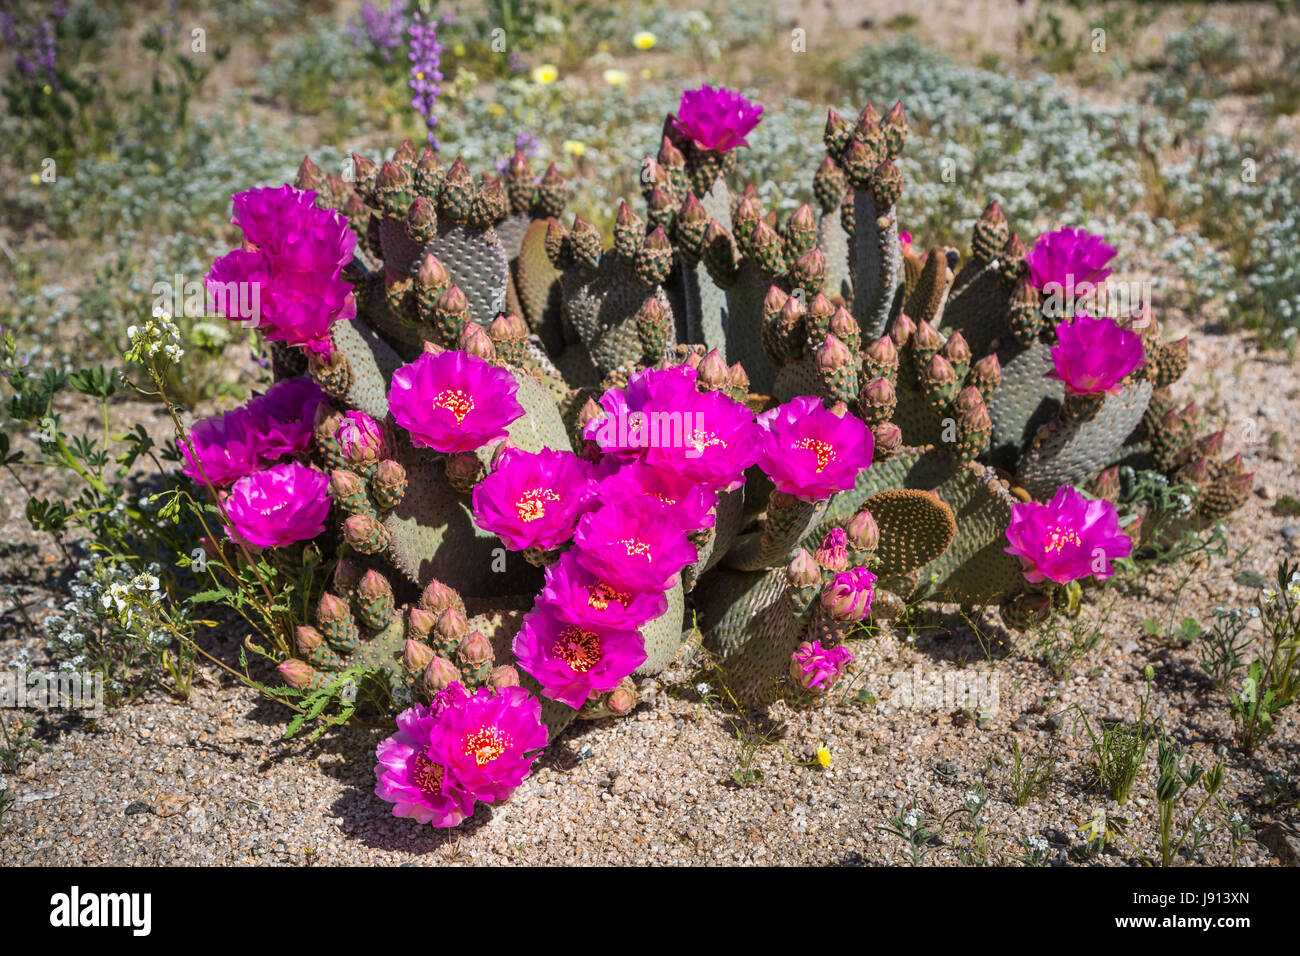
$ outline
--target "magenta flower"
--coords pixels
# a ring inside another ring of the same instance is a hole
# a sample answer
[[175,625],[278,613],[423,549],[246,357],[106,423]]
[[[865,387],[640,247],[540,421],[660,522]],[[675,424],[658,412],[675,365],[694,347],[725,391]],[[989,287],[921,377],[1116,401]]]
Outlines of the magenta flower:
[[231,222],[244,229],[245,245],[216,260],[205,279],[210,311],[265,329],[267,339],[329,353],[329,329],[333,322],[355,318],[355,303],[351,285],[341,277],[341,270],[353,257],[356,239],[342,214],[315,207],[316,193],[287,186],[251,190],[233,197],[234,215]]
[[757,126],[763,112],[763,106],[751,103],[741,94],[721,87],[715,88],[705,85],[701,89],[682,91],[675,124],[678,131],[691,139],[697,148],[719,153],[726,152],[736,147],[749,145],[745,137]]
[[231,537],[259,547],[278,547],[313,538],[323,532],[331,501],[328,491],[329,479],[324,473],[296,462],[286,462],[246,476],[235,482],[224,504],[231,524],[226,530]]
[[838,621],[860,621],[869,614],[874,594],[876,576],[864,567],[856,567],[849,570],[836,573],[830,584],[822,591],[821,604],[830,617]]
[[630,590],[603,580],[581,565],[574,551],[569,551],[546,569],[546,582],[541,594],[541,602],[548,606],[556,618],[565,622],[598,629],[633,630],[665,613],[667,606],[667,596],[661,591],[644,592]]
[[1068,394],[1118,393],[1121,389],[1120,380],[1145,363],[1144,348],[1139,334],[1121,328],[1110,318],[1095,318],[1077,314],[1072,322],[1062,322],[1056,326],[1058,345],[1051,348],[1054,370],[1043,375],[1064,382]]
[[610,389],[603,394],[599,402],[606,415],[589,422],[584,429],[584,439],[596,442],[604,454],[616,456],[620,461],[630,461],[642,457],[652,445],[682,443],[689,423],[683,418],[682,407],[696,392],[696,371],[688,366],[675,366],[665,369],[646,369],[631,375],[626,389]]
[[529,773],[537,752],[546,746],[549,734],[541,721],[541,702],[522,687],[511,686],[494,689],[480,687],[473,694],[443,710],[431,734],[429,758],[444,769],[444,781],[483,802],[498,802],[507,798]]
[[1081,229],[1063,228],[1040,236],[1026,257],[1032,284],[1041,290],[1050,283],[1058,284],[1061,290],[1078,290],[1082,284],[1096,284],[1108,277],[1111,271],[1107,266],[1118,250],[1106,243],[1100,235],[1091,234]]
[[1012,517],[1006,535],[1011,546],[1003,549],[1020,560],[1026,580],[1033,584],[1049,580],[1065,583],[1091,574],[1099,580],[1112,576],[1114,559],[1128,556],[1132,550],[1132,539],[1120,530],[1115,506],[1105,499],[1089,500],[1069,485],[1062,485],[1050,503],[1025,502],[1012,504]]
[[472,813],[474,797],[452,780],[447,779],[444,767],[429,756],[431,744],[441,720],[441,713],[417,703],[396,717],[397,732],[379,744],[376,751],[376,796],[394,805],[393,816],[407,817],[438,827],[455,826]]
[[385,441],[382,429],[374,419],[362,412],[350,410],[344,413],[335,432],[335,438],[339,443],[344,457],[349,461],[374,461],[383,456],[385,452]]
[[570,452],[545,449],[535,454],[509,448],[501,455],[493,472],[478,483],[473,492],[472,505],[475,521],[482,530],[497,534],[511,550],[523,550],[533,546],[549,551],[572,538],[578,522],[594,498],[596,489],[589,476],[589,466]]
[[189,442],[181,441],[180,446],[185,462],[183,473],[202,485],[205,478],[215,486],[225,486],[256,471],[261,466],[264,440],[247,408],[242,407],[197,422],[189,431]]
[[798,649],[791,655],[790,672],[791,678],[801,688],[814,691],[830,689],[840,677],[848,663],[855,658],[845,645],[823,648],[820,641],[802,642]]
[[580,625],[561,620],[544,605],[527,615],[513,643],[513,650],[520,667],[539,681],[544,695],[578,709],[593,695],[614,689],[622,679],[637,669],[646,659],[643,639],[637,631]]
[[393,373],[389,396],[390,409],[397,424],[409,432],[415,445],[449,453],[470,451],[507,436],[506,427],[522,416],[525,411],[516,399],[518,384],[511,373],[463,351],[445,351],[438,354],[424,353],[412,363],[400,367]]
[[748,407],[718,392],[701,393],[695,389],[696,371],[685,365],[662,370],[648,370],[631,376],[626,390],[608,390],[600,401],[607,414],[586,424],[583,437],[596,442],[603,452],[616,454],[622,461],[637,457],[659,470],[680,474],[712,491],[731,490],[743,484],[745,470],[756,460],[760,432]]
[[763,431],[758,462],[780,491],[810,502],[824,499],[838,491],[852,489],[860,472],[871,465],[874,443],[872,433],[861,419],[847,412],[841,417],[824,408],[820,399],[802,395],[757,417]]
[[276,382],[264,395],[252,399],[247,406],[253,425],[261,440],[260,452],[264,460],[273,461],[280,458],[305,453],[311,447],[315,418],[319,407],[327,402],[327,396],[313,380],[305,375]]
[[613,501],[631,498],[639,498],[652,504],[658,501],[665,519],[679,522],[688,533],[704,528],[713,527],[715,520],[713,510],[717,502],[717,493],[683,475],[637,462],[618,466],[617,459],[611,457],[603,460],[597,467],[598,474],[607,462],[614,465],[612,472],[600,482],[599,491],[602,500]]
[[601,580],[631,591],[660,591],[668,589],[679,572],[698,557],[680,524],[663,521],[659,507],[635,499],[627,501],[615,501],[582,517],[575,537],[576,557],[581,565]]

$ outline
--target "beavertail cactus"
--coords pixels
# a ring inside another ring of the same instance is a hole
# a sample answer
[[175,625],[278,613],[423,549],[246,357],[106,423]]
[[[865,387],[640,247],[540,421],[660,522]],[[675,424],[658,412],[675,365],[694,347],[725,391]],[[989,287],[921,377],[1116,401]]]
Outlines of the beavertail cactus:
[[[1251,485],[1238,456],[1221,461],[1222,434],[1198,437],[1195,407],[1177,408],[1169,390],[1186,365],[1186,342],[1164,344],[1149,312],[1114,318],[1059,309],[1060,283],[1104,280],[1114,249],[1078,230],[1049,233],[1027,251],[994,201],[976,221],[968,259],[900,232],[897,214],[908,125],[901,103],[882,116],[869,103],[852,123],[830,112],[810,204],[779,219],[740,180],[738,155],[764,111],[738,94],[708,87],[686,93],[642,169],[644,212],[620,204],[609,240],[579,216],[563,216],[567,188],[553,166],[537,180],[518,151],[497,179],[404,144],[382,164],[354,155],[352,181],[325,175],[305,158],[295,187],[240,194],[234,207],[245,245],[214,265],[210,284],[261,275],[279,384],[247,407],[195,427],[184,470],[228,502],[236,534],[258,547],[314,538],[334,563],[333,577],[280,672],[293,687],[316,688],[344,669],[359,668],[395,701],[415,700],[380,753],[379,794],[407,815],[448,826],[479,800],[505,798],[537,748],[575,719],[626,715],[638,704],[642,679],[687,660],[702,638],[741,701],[814,703],[852,662],[846,643],[922,600],[996,606],[1017,627],[1051,613],[1050,584],[1087,574],[1103,579],[1132,537],[1116,525],[1117,462],[1145,460],[1198,486],[1200,516],[1214,519],[1240,504]],[[284,509],[283,532],[256,539],[266,509]],[[453,732],[474,744],[458,756],[444,746]],[[686,630],[688,598],[703,633]]]

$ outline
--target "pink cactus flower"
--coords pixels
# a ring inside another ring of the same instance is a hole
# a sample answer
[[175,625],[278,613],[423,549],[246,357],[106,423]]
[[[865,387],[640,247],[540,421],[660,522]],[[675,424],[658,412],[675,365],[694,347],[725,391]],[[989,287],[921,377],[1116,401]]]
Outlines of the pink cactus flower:
[[513,648],[519,667],[533,676],[541,684],[543,695],[578,709],[593,695],[614,689],[622,679],[637,669],[647,659],[643,641],[638,631],[576,624],[560,620],[549,607],[544,605],[528,614],[515,638]]
[[591,506],[597,489],[589,477],[589,465],[570,452],[544,449],[536,454],[510,448],[501,455],[493,472],[478,483],[473,492],[472,507],[476,522],[483,530],[497,534],[511,550],[536,547],[548,550],[567,542],[573,535],[579,519]]
[[726,152],[738,146],[749,146],[746,137],[758,124],[764,111],[762,106],[749,102],[742,94],[721,87],[715,88],[705,85],[701,89],[682,91],[675,122],[676,129],[691,140],[697,148],[718,153]]
[[697,559],[697,553],[679,524],[664,521],[658,507],[646,501],[614,501],[582,517],[575,536],[576,556],[579,563],[599,579],[627,590],[651,592],[667,590],[684,567]]
[[278,381],[263,395],[252,399],[246,406],[261,440],[261,454],[264,460],[273,461],[281,458],[305,453],[311,447],[314,423],[318,408],[327,401],[327,396],[313,380],[305,375]]
[[345,412],[335,432],[335,438],[339,443],[344,457],[349,461],[375,461],[385,454],[385,440],[382,428],[374,419],[362,412],[349,410]]
[[821,598],[822,605],[830,617],[838,621],[860,621],[869,614],[874,594],[875,577],[866,567],[856,567],[849,570],[837,573],[830,584],[823,591]]
[[1081,229],[1063,228],[1040,236],[1026,257],[1032,284],[1040,290],[1050,284],[1058,284],[1061,290],[1076,290],[1086,283],[1094,285],[1107,278],[1112,271],[1106,266],[1118,251],[1105,242],[1102,236],[1089,233]]
[[232,526],[226,529],[231,537],[259,547],[279,547],[315,537],[323,532],[331,501],[328,491],[329,479],[324,473],[296,462],[286,462],[245,476],[234,483],[224,504]]
[[631,374],[626,389],[616,388],[607,390],[598,401],[606,415],[589,422],[584,429],[584,438],[595,442],[604,454],[616,456],[621,462],[642,459],[650,445],[668,442],[681,442],[685,424],[680,407],[696,392],[696,370],[687,366],[675,366],[664,369],[647,369]]
[[859,474],[871,464],[874,445],[872,433],[861,419],[847,412],[841,417],[824,408],[820,399],[803,395],[758,416],[758,424],[762,429],[762,442],[758,462],[780,491],[810,502],[824,499],[839,491],[852,489]]
[[558,620],[587,627],[633,630],[665,613],[667,606],[667,597],[662,591],[644,592],[628,590],[622,586],[602,580],[580,564],[574,551],[569,551],[546,569],[546,582],[540,598]]
[[1011,546],[1003,549],[1020,560],[1026,580],[1033,584],[1049,580],[1062,584],[1091,574],[1098,579],[1109,578],[1114,572],[1113,560],[1129,556],[1132,550],[1132,539],[1120,530],[1115,505],[1103,499],[1089,500],[1069,485],[1062,485],[1050,503],[1025,502],[1012,504],[1012,518],[1005,534]]
[[847,665],[855,658],[845,645],[823,648],[820,641],[802,642],[791,657],[790,674],[796,685],[806,690],[818,691],[830,689],[839,679]]
[[400,367],[393,373],[389,396],[390,409],[397,424],[409,432],[414,445],[448,453],[470,451],[507,436],[506,428],[525,413],[516,398],[518,384],[511,373],[466,352],[449,350],[438,354],[424,353],[412,363]]
[[1116,394],[1122,389],[1121,380],[1145,363],[1144,348],[1139,334],[1119,327],[1113,319],[1076,315],[1072,322],[1063,322],[1055,326],[1058,344],[1050,349],[1055,368],[1043,376],[1064,382],[1067,393],[1078,395],[1105,392]]
[[664,519],[679,522],[688,533],[715,526],[714,510],[718,497],[717,493],[683,475],[637,462],[619,466],[615,458],[607,457],[596,468],[597,473],[605,472],[607,476],[600,481],[599,491],[602,501],[612,501],[630,498],[639,498],[651,503],[659,502]]
[[342,267],[352,260],[356,239],[342,214],[315,207],[316,194],[286,186],[247,191],[234,196],[234,223],[245,230],[245,244],[216,261],[205,279],[210,311],[265,329],[266,338],[328,354],[330,347],[329,329],[333,322],[355,318],[355,302],[350,284],[341,277]]
[[431,734],[429,758],[444,769],[444,782],[482,802],[498,802],[507,798],[529,773],[538,752],[547,745],[548,731],[541,721],[541,702],[521,686],[493,688],[483,687],[443,710]]
[[179,445],[186,463],[181,470],[200,485],[207,481],[219,487],[228,485],[254,472],[261,466],[264,440],[247,408],[242,407],[197,422],[189,431],[189,442],[183,441]]
[[430,757],[430,749],[442,712],[436,713],[422,704],[417,703],[396,717],[397,732],[378,745],[375,794],[381,799],[394,804],[393,816],[410,818],[437,827],[456,826],[472,813],[474,796],[448,777],[442,764]]

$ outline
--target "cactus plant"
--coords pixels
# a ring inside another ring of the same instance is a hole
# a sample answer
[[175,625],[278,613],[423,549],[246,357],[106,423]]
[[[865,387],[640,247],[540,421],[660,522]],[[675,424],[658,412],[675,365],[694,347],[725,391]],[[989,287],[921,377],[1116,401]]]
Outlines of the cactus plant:
[[[340,304],[325,336],[279,338],[277,375],[307,372],[327,397],[315,411],[310,458],[328,477],[337,560],[331,583],[281,671],[294,686],[315,687],[344,664],[364,666],[398,701],[414,697],[439,713],[457,693],[486,701],[516,685],[539,697],[552,738],[573,718],[628,714],[637,701],[637,682],[694,652],[686,636],[686,602],[695,607],[706,644],[745,701],[815,700],[847,663],[846,636],[919,600],[1000,606],[1011,623],[1037,611],[1043,586],[1007,541],[1020,507],[1067,487],[1105,487],[1117,461],[1145,461],[1197,484],[1206,519],[1238,506],[1250,484],[1238,458],[1218,462],[1222,435],[1197,439],[1194,409],[1175,409],[1168,390],[1186,365],[1186,343],[1164,344],[1149,312],[1102,322],[1141,357],[1108,379],[1072,372],[1064,352],[1091,319],[1054,323],[1048,293],[996,202],[976,221],[968,261],[939,246],[918,253],[898,232],[899,158],[909,132],[901,103],[881,117],[869,103],[852,126],[831,111],[825,133],[827,155],[812,180],[821,215],[802,205],[782,223],[762,210],[752,186],[732,193],[745,126],[720,131],[702,119],[700,98],[689,93],[643,170],[645,217],[621,204],[610,245],[580,216],[561,223],[565,187],[553,167],[537,182],[517,152],[498,181],[404,144],[382,165],[354,156],[355,182],[325,176],[305,158],[292,196],[344,214],[362,248],[330,267],[352,288],[356,315]],[[1074,247],[1049,240],[1046,255]]]

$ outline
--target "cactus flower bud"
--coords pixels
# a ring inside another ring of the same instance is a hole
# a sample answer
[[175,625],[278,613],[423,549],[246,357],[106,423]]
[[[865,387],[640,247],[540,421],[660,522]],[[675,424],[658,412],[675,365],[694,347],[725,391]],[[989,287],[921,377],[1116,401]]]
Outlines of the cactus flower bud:
[[458,606],[452,606],[443,610],[434,629],[444,642],[453,642],[457,644],[465,637],[468,631],[468,622],[463,611]]
[[698,370],[698,380],[711,391],[726,388],[729,383],[730,371],[721,354],[716,348],[706,354],[702,360]]
[[856,567],[836,574],[831,583],[823,591],[821,597],[822,607],[832,619],[844,622],[860,621],[869,613],[873,596],[876,577],[864,567]]
[[857,551],[874,554],[879,544],[879,531],[876,521],[868,509],[864,508],[854,514],[846,525],[845,529],[849,545]]
[[341,448],[345,459],[349,464],[360,465],[372,465],[386,453],[386,444],[382,428],[374,419],[362,412],[356,411],[347,411],[342,417],[334,436]]
[[461,598],[455,590],[437,579],[432,579],[424,589],[419,600],[419,606],[437,616],[448,608],[460,606]]
[[425,671],[435,656],[433,651],[428,645],[412,639],[406,639],[403,660],[404,669],[409,673],[419,673]]
[[410,638],[422,642],[426,641],[438,621],[436,615],[427,610],[417,606],[413,606],[408,609],[407,616],[407,633]]
[[848,566],[847,533],[842,528],[832,528],[825,536],[816,554],[817,563],[826,570],[837,572],[845,570]]
[[853,356],[846,345],[837,337],[832,334],[828,334],[824,342],[816,349],[816,357],[818,368],[824,372],[833,371],[853,364]]
[[902,349],[910,342],[916,330],[915,323],[904,313],[900,313],[891,326],[889,334],[896,349]]
[[277,669],[287,685],[299,690],[308,690],[316,679],[317,673],[313,667],[304,661],[296,659],[288,659],[280,664]]
[[435,656],[428,664],[425,669],[422,682],[426,691],[432,693],[442,690],[452,683],[460,680],[461,676],[459,671],[453,663],[445,658]]
[[488,684],[494,688],[501,688],[521,685],[518,671],[511,665],[500,665],[492,669],[489,675]]
[[481,631],[475,630],[470,632],[458,643],[457,656],[466,663],[475,665],[489,663],[493,660],[493,650],[490,642]]
[[806,588],[816,586],[820,581],[820,569],[814,557],[804,548],[799,548],[796,552],[787,569],[787,581],[793,588]]

